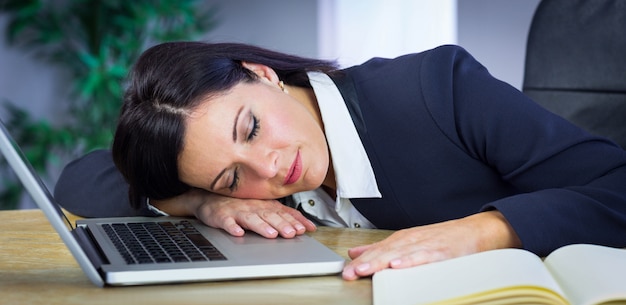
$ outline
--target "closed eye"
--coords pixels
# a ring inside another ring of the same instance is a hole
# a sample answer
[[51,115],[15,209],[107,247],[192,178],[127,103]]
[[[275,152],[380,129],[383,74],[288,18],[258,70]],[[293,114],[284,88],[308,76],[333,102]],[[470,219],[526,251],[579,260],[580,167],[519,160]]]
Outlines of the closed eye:
[[[246,141],[249,142],[253,140],[258,134],[260,127],[260,121],[255,115],[250,112],[250,123],[249,132],[246,138]],[[232,194],[238,187],[240,178],[239,173],[239,169],[235,168],[233,172],[233,178],[228,188]]]
[[233,172],[233,178],[231,183],[228,187],[231,193],[232,193],[237,189],[239,181],[239,177],[238,168],[236,168]]
[[256,116],[251,113],[250,115],[251,117],[251,126],[250,131],[246,139],[248,142],[252,140],[255,136],[256,137],[260,128],[260,121]]

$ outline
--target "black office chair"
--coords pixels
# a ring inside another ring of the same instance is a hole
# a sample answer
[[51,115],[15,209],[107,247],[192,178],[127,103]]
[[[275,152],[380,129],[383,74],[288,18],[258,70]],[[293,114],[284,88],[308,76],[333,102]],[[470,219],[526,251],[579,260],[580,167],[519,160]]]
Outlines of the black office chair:
[[626,0],[542,0],[537,8],[531,24],[527,44],[523,92],[548,109],[562,116],[577,125],[595,134],[608,137],[626,149]]

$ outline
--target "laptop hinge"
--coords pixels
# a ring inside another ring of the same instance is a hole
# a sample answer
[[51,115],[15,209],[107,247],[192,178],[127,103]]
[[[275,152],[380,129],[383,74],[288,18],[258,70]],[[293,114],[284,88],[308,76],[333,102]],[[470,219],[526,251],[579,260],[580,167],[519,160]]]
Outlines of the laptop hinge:
[[81,226],[77,226],[77,228],[71,231],[72,233],[85,252],[88,257],[94,266],[98,269],[104,264],[108,264],[108,261],[100,249],[94,241],[93,238],[86,228]]

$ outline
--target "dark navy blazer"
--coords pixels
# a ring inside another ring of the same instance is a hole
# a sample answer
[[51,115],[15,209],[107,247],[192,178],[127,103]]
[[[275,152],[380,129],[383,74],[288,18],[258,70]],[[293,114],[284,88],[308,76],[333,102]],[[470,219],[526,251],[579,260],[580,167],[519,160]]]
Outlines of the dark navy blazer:
[[[354,206],[378,228],[397,229],[449,220],[488,210],[496,209],[503,213],[521,239],[524,247],[542,256],[563,245],[574,243],[589,243],[626,247],[626,151],[605,139],[593,136],[543,109],[514,88],[494,78],[462,48],[455,46],[443,46],[433,50],[392,59],[374,59],[331,76],[342,93],[374,170],[382,199],[352,199]],[[68,211],[85,216],[107,216],[149,214],[147,210],[134,211],[128,206],[127,186],[113,165],[109,151],[97,151],[69,164],[56,184],[55,197]]]

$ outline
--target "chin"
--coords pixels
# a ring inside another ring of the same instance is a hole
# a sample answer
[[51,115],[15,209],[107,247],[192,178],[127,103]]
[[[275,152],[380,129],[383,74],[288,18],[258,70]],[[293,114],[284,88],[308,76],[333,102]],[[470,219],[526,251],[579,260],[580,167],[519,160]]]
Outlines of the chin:
[[[324,181],[324,176],[323,176],[320,178],[314,177],[317,179],[310,179],[305,183],[303,185],[303,190],[301,191],[308,191],[316,189],[322,186]],[[307,178],[311,178],[313,177],[309,177]]]

